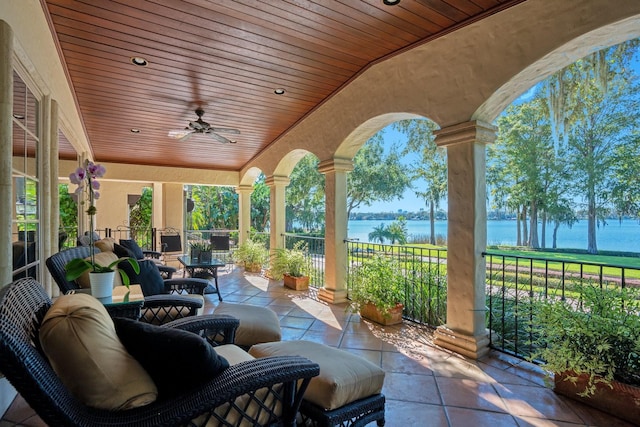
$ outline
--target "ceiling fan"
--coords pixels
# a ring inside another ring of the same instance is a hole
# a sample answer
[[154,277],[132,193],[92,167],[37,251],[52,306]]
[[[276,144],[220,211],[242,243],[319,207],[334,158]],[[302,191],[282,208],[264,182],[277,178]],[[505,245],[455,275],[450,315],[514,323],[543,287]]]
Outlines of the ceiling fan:
[[190,121],[186,128],[178,130],[171,130],[167,135],[171,137],[183,141],[187,140],[192,134],[205,134],[222,143],[236,143],[236,140],[231,140],[217,133],[240,134],[240,130],[229,128],[221,128],[213,127],[208,123],[202,120],[202,116],[204,115],[204,111],[202,108],[198,108],[194,111],[198,117],[198,119],[194,121]]

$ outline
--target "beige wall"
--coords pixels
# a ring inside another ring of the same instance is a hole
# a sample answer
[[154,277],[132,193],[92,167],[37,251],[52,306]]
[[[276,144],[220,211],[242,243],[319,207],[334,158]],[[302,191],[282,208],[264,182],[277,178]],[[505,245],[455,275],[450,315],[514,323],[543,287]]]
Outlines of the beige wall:
[[116,229],[120,226],[128,226],[128,215],[129,211],[128,200],[128,194],[134,194],[141,195],[143,187],[151,187],[150,183],[126,182],[100,180],[101,184],[100,192],[101,196],[96,203],[97,210],[96,219],[96,229],[102,229],[107,228]]

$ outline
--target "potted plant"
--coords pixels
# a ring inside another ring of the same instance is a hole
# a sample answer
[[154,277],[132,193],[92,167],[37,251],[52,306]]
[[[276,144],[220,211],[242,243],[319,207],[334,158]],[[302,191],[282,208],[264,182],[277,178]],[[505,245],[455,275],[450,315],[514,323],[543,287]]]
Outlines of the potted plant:
[[200,262],[206,263],[211,261],[212,257],[211,250],[212,252],[212,247],[210,243],[204,240],[201,240],[190,243],[190,248],[191,258]]
[[596,285],[588,283],[577,286],[581,293],[575,298],[550,298],[534,303],[533,332],[537,335],[539,348],[533,357],[542,361],[545,369],[554,375],[554,390],[558,393],[595,407],[632,422],[640,420],[640,290]]
[[277,248],[272,259],[271,272],[271,277],[276,280],[282,279],[285,286],[295,290],[303,290],[308,288],[309,282],[309,274],[311,270],[311,261],[307,253],[307,245],[302,241],[297,241],[291,249],[283,248]]
[[[123,270],[116,268],[119,263],[125,261],[129,262],[136,273],[140,271],[137,260],[127,257],[120,258],[105,266],[99,264],[96,260],[94,250],[95,244],[93,232],[94,226],[94,217],[96,213],[95,200],[99,198],[100,182],[96,179],[103,176],[106,171],[104,167],[87,160],[83,167],[79,167],[69,176],[71,183],[78,186],[75,191],[81,204],[89,203],[86,211],[90,220],[90,235],[89,245],[91,254],[89,259],[72,259],[65,267],[67,280],[74,280],[81,276],[85,271],[90,270],[90,278],[92,295],[98,298],[111,296],[113,288],[113,282],[116,270],[120,274],[124,285],[128,287],[130,283],[128,276]],[[87,199],[86,203],[83,197],[83,194]]]
[[362,317],[386,325],[401,323],[402,319],[404,292],[404,280],[401,274],[401,265],[397,260],[377,254],[370,259],[365,260],[353,269],[353,280],[349,291],[350,301],[349,310],[358,311]]
[[268,251],[263,243],[258,242],[248,239],[240,245],[239,245],[233,255],[235,261],[244,267],[246,272],[261,272],[263,265],[268,261]]

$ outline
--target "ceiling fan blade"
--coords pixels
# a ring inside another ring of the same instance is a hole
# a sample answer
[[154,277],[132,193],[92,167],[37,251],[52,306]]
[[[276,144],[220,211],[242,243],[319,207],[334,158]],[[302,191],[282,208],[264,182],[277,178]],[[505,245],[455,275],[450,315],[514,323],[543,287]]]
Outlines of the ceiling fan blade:
[[181,129],[179,130],[173,130],[169,131],[168,136],[177,139],[183,140],[188,136],[189,136],[194,133],[194,130],[188,129]]
[[230,140],[226,138],[223,136],[219,135],[216,133],[211,131],[207,131],[206,134],[213,138],[222,143],[235,143]]
[[227,128],[220,128],[214,127],[216,128],[210,128],[210,131],[217,132],[227,133],[232,134],[238,134],[242,133],[237,129]]

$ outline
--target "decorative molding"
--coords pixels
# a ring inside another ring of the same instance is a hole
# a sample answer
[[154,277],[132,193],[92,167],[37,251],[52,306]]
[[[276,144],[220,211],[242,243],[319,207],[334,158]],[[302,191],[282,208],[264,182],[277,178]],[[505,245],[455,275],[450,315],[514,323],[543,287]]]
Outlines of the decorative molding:
[[481,121],[470,121],[441,129],[435,132],[435,142],[438,147],[446,147],[458,144],[467,143],[489,144],[495,142],[498,127]]
[[269,187],[278,186],[285,186],[285,187],[289,185],[290,181],[289,177],[285,176],[281,176],[275,175],[266,178],[265,182]]
[[321,161],[318,166],[318,171],[324,174],[332,172],[351,172],[354,168],[353,160],[349,159],[337,158]]
[[444,325],[436,328],[434,335],[434,344],[473,359],[478,359],[488,354],[490,341],[489,338],[489,332],[487,329],[482,335],[476,336],[472,336],[456,332]]

